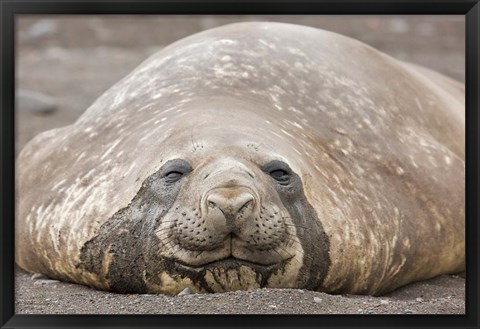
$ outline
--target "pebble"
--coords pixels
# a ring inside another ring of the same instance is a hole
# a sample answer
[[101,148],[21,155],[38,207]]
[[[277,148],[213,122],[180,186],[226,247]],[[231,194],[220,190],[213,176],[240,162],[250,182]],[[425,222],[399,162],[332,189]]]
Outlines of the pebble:
[[414,311],[409,309],[405,309],[404,312],[406,314],[410,314],[414,313]]
[[36,273],[31,276],[31,280],[43,279],[47,279],[47,277],[42,274],[38,273]]
[[60,282],[57,280],[51,279],[48,279],[40,281],[46,284],[56,284]]
[[42,93],[29,90],[20,89],[16,94],[16,106],[19,111],[26,111],[34,114],[43,115],[47,115],[53,113],[57,108],[57,104],[54,98],[51,97]]
[[382,299],[381,301],[380,299],[380,304],[383,305],[388,305],[389,303],[389,301],[387,300]]
[[57,30],[57,25],[55,21],[47,19],[43,19],[30,26],[26,32],[26,36],[29,40],[33,40],[35,41],[42,38],[55,34]]
[[416,301],[418,302],[422,302],[425,300],[422,298],[416,298]]
[[179,296],[190,295],[191,293],[190,289],[187,287],[183,289],[177,296]]
[[321,303],[322,301],[322,299],[318,297],[314,297],[313,299],[315,303]]
[[[40,285],[51,284],[56,284],[60,282],[58,280],[48,279],[39,279],[34,282],[34,285]],[[54,288],[58,287],[55,285]]]

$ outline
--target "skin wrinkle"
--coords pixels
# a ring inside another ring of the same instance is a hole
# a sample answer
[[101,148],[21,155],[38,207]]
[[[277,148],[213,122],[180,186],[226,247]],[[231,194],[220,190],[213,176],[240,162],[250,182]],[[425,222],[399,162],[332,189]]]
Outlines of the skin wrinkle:
[[[440,75],[398,61],[352,39],[317,29],[277,23],[244,23],[207,31],[178,41],[152,56],[98,99],[74,124],[41,134],[29,143],[17,159],[16,184],[18,191],[16,238],[16,261],[23,269],[108,290],[176,293],[186,286],[197,292],[266,286],[296,286],[328,292],[382,294],[410,282],[464,269],[464,183],[464,127],[462,86]],[[218,246],[224,240],[201,233],[213,230],[200,212],[201,186],[210,186],[234,178],[246,186],[254,186],[268,210],[260,215],[252,208],[251,215],[239,216],[244,233],[256,226],[244,223],[249,217],[261,227],[232,244],[238,256],[247,255],[241,243],[259,247],[253,257],[277,260],[293,253],[292,260],[272,270],[225,262],[221,268],[195,271],[177,264],[172,258],[194,259],[182,246],[194,246],[199,257],[210,259],[228,254],[228,248],[206,253],[207,246]],[[156,179],[166,162],[173,159],[184,159],[200,175],[187,175],[176,191],[166,191]],[[292,193],[277,186],[260,168],[271,161],[281,161],[289,165],[297,183]],[[212,168],[233,168],[233,177],[217,176]],[[264,226],[272,211],[280,213],[273,222],[279,227]],[[260,249],[280,245],[268,255]],[[178,224],[194,223],[180,233]],[[226,283],[238,276],[243,279],[236,285]],[[250,170],[255,179],[242,172],[242,166]],[[137,269],[129,279],[129,268]],[[188,215],[182,216],[181,205]]]

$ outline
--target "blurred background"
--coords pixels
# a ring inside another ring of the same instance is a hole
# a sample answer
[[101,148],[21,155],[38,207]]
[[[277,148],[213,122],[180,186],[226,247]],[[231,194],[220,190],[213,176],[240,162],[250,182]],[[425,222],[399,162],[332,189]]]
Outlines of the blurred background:
[[362,41],[398,59],[413,62],[438,71],[464,83],[465,71],[465,16],[310,16],[90,16],[38,16],[16,16],[16,154],[20,151],[26,142],[42,131],[71,124],[106,90],[154,52],[179,39],[197,32],[225,24],[244,21],[277,21],[305,25],[333,31]]

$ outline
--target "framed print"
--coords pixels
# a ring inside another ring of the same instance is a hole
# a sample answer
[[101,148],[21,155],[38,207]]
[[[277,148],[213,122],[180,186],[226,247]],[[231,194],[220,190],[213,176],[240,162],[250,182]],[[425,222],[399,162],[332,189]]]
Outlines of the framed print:
[[478,159],[478,3],[474,1],[417,3],[413,2],[256,2],[95,2],[3,1],[2,14],[1,210],[2,214],[2,328],[35,327],[356,327],[478,327],[478,226],[477,219]]

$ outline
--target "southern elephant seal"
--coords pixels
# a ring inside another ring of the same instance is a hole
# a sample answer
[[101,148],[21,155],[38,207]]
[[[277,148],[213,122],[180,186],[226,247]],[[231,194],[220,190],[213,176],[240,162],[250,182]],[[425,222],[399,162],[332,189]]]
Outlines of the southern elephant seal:
[[240,23],[209,30],[181,40],[156,53],[100,97],[73,125],[41,133],[24,148],[17,160],[16,263],[28,271],[42,273],[50,277],[123,293],[141,292],[175,294],[187,287],[193,292],[217,292],[264,287],[304,288],[332,293],[381,294],[408,283],[442,274],[462,271],[465,266],[464,225],[464,86],[430,70],[400,62],[362,43],[337,34],[303,26],[277,23]]

